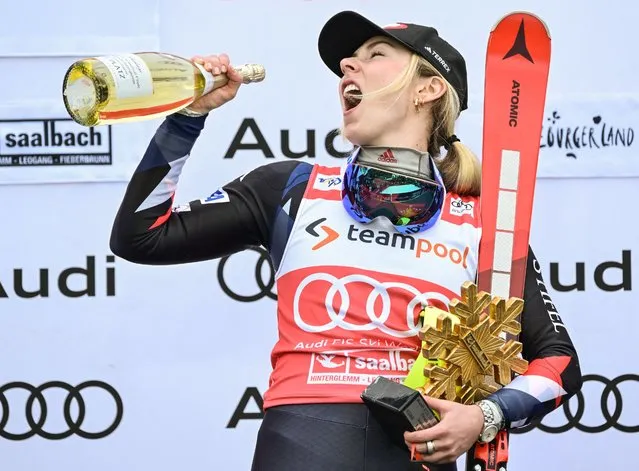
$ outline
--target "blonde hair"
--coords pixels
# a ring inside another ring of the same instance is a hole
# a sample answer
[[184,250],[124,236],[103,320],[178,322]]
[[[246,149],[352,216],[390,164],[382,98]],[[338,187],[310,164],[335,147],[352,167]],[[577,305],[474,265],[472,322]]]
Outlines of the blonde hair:
[[382,88],[370,93],[363,94],[362,97],[367,97],[398,92],[403,92],[415,77],[427,77],[436,76],[442,79],[447,85],[445,93],[430,105],[432,129],[429,129],[428,152],[434,159],[441,174],[447,191],[463,196],[479,196],[481,189],[481,164],[473,152],[465,145],[458,141],[451,144],[445,155],[441,157],[441,147],[448,146],[448,138],[455,134],[455,124],[460,112],[460,98],[452,86],[433,66],[420,56],[413,54],[407,67],[394,81]]

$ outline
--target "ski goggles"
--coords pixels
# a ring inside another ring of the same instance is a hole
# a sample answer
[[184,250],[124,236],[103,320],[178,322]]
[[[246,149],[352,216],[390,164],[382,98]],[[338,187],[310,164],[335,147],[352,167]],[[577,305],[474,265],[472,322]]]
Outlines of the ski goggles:
[[342,202],[348,214],[360,223],[369,223],[377,217],[386,217],[395,227],[397,231],[403,234],[413,234],[429,229],[437,222],[441,213],[446,193],[442,178],[431,159],[431,172],[435,177],[435,181],[423,180],[358,164],[354,162],[349,162],[345,169],[342,193]]

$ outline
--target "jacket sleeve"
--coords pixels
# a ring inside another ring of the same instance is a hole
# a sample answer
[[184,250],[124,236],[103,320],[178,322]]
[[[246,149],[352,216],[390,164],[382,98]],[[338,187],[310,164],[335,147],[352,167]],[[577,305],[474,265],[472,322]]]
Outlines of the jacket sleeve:
[[215,259],[255,246],[269,247],[272,241],[275,217],[282,202],[282,195],[292,171],[301,164],[294,161],[283,161],[264,165],[219,187],[213,187],[200,198],[174,207],[175,193],[181,172],[200,133],[204,127],[206,117],[193,118],[175,114],[167,117],[157,130],[128,185],[113,224],[110,239],[110,247],[114,254],[131,262],[152,265],[177,264]]
[[522,427],[535,420],[539,420],[568,400],[581,389],[582,379],[578,356],[567,329],[550,297],[542,276],[540,266],[531,248],[529,247],[524,295],[524,306],[521,318],[521,326],[520,341],[522,345],[522,357],[529,362],[527,372],[514,378],[512,382],[487,398],[498,403],[504,413],[506,428],[513,429]]

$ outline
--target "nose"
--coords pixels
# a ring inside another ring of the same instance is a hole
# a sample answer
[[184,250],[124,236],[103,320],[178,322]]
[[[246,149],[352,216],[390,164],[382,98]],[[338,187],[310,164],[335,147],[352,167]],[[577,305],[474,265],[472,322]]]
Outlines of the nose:
[[357,59],[352,57],[348,57],[343,59],[340,61],[340,68],[343,74],[346,74],[346,72],[353,72],[358,71],[360,67],[359,63]]

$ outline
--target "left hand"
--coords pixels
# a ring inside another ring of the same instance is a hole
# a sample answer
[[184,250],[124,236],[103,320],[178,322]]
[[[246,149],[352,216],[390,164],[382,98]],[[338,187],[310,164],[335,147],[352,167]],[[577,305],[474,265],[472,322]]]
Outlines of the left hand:
[[[411,449],[415,445],[415,450],[423,455],[423,459],[432,464],[438,464],[455,462],[460,456],[466,452],[476,443],[483,428],[484,414],[478,405],[466,405],[446,400],[437,399],[425,396],[426,403],[439,414],[440,422],[434,426],[430,428],[413,432],[405,432],[404,437],[406,445]],[[427,453],[427,441],[433,441],[435,451],[432,455]]]

